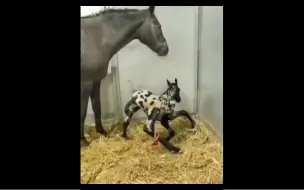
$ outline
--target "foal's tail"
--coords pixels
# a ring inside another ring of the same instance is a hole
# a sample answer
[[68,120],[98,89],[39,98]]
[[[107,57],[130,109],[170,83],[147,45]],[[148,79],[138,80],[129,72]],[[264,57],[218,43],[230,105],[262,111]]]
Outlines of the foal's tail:
[[143,87],[142,89],[140,85],[137,85],[136,89],[135,87],[134,89],[134,86],[131,80],[128,80],[130,87],[131,90],[132,88],[132,94],[138,91],[143,89]]

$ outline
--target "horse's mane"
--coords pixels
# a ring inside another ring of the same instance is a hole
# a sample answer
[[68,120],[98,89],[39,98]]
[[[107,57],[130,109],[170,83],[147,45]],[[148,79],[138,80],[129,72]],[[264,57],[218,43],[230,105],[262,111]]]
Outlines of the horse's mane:
[[110,14],[115,14],[115,13],[119,14],[126,13],[134,12],[138,12],[141,10],[137,9],[105,9],[107,10],[102,10],[96,13],[93,13],[89,15],[81,17],[82,19],[86,18],[90,18],[103,15]]

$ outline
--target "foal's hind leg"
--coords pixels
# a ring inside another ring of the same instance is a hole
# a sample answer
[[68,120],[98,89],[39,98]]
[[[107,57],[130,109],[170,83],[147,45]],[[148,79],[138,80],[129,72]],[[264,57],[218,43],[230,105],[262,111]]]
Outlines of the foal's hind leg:
[[175,111],[172,116],[172,120],[173,120],[178,117],[183,116],[185,117],[190,121],[191,125],[191,129],[196,129],[196,123],[192,118],[188,112],[184,110],[180,110],[182,111]]
[[125,112],[126,118],[124,119],[123,126],[123,132],[122,136],[127,140],[128,140],[132,139],[127,135],[127,129],[133,116],[140,108],[141,107],[139,107],[135,104],[131,102],[132,101],[134,100],[132,100],[130,101],[128,102],[125,108]]
[[98,82],[94,82],[93,85],[92,91],[90,95],[92,107],[94,113],[95,123],[95,127],[97,132],[106,136],[107,134],[107,133],[104,129],[101,120],[101,110],[100,93],[100,87],[101,81],[96,81]]
[[169,141],[175,136],[175,131],[172,129],[169,123],[169,116],[170,115],[166,114],[162,116],[161,120],[161,124],[168,130],[169,134],[169,136],[164,140]]
[[81,138],[80,136],[81,143],[81,147],[84,147],[89,145],[89,143],[86,139],[84,135],[84,124],[87,112],[88,100],[93,86],[93,82],[91,81],[82,81],[81,84],[81,119],[80,128],[80,132]]

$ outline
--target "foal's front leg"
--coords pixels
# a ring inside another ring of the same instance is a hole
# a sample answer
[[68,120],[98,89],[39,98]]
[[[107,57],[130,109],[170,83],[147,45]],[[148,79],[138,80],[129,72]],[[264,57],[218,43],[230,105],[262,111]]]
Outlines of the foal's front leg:
[[164,140],[169,141],[175,136],[175,132],[171,127],[169,123],[170,117],[169,119],[169,114],[166,114],[162,116],[161,120],[161,124],[168,130],[169,134],[169,136]]
[[177,118],[178,117],[183,116],[185,117],[190,121],[191,125],[191,129],[196,130],[197,125],[196,123],[192,118],[188,112],[184,110],[179,110],[181,111],[174,111],[171,117],[171,120],[173,120]]
[[[160,113],[160,109],[156,108],[155,107],[152,111],[152,112],[148,117],[149,123],[150,123],[148,127],[150,128],[150,131],[147,127],[147,125],[146,124],[144,128],[144,132],[145,132],[152,137],[154,137],[155,123]],[[176,147],[164,139],[160,137],[159,137],[158,141],[162,144],[170,151],[174,151],[174,152],[178,153],[180,152],[180,148]]]
[[100,92],[100,87],[101,81],[98,81],[93,83],[93,87],[90,95],[91,99],[92,108],[94,113],[95,125],[96,130],[97,132],[106,136],[107,134],[107,133],[104,129],[101,120],[101,109]]

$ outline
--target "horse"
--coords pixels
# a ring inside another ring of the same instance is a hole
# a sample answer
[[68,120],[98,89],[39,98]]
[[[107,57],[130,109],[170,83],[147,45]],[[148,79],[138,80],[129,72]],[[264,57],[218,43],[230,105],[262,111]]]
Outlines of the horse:
[[166,40],[162,32],[161,25],[154,13],[155,9],[155,6],[151,6],[147,9],[142,10],[132,9],[109,9],[87,16],[81,17],[81,99],[81,119],[80,123],[81,141],[81,147],[87,147],[89,144],[84,135],[84,123],[87,113],[87,109],[89,97],[91,98],[92,108],[94,113],[95,125],[96,131],[101,134],[107,136],[107,133],[104,129],[101,120],[100,86],[101,82],[106,76],[110,59],[122,48],[132,41],[136,39],[148,47],[159,56],[165,56],[169,53],[169,48]]
[[186,110],[174,111],[176,103],[181,103],[180,90],[177,79],[175,77],[175,82],[171,83],[167,78],[167,83],[168,87],[166,91],[159,96],[155,95],[150,91],[146,90],[140,90],[133,93],[129,101],[125,104],[124,112],[126,116],[123,123],[123,131],[122,135],[126,140],[130,140],[130,138],[127,134],[127,129],[133,116],[138,110],[142,109],[148,118],[145,126],[143,131],[152,136],[156,134],[155,127],[155,122],[160,121],[163,127],[167,129],[170,135],[165,139],[158,139],[169,151],[180,152],[180,148],[176,147],[168,142],[175,136],[175,132],[170,125],[169,121],[178,118],[176,117],[184,116],[190,121],[192,130],[195,130],[197,126],[195,122],[190,115]]

